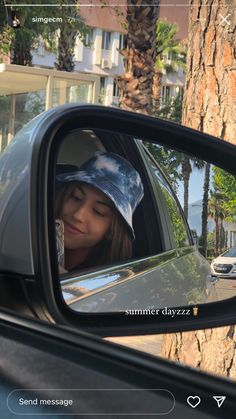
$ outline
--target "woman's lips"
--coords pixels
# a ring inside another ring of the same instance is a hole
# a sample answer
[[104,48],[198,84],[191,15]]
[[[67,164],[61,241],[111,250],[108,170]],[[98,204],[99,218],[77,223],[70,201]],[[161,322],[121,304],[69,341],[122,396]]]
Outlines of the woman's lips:
[[84,234],[83,232],[67,222],[64,221],[65,227],[70,233],[75,234]]

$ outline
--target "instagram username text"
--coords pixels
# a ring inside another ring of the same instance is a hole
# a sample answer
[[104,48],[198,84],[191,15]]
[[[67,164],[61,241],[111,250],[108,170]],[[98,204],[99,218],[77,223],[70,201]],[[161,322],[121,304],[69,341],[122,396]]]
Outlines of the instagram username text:
[[59,17],[32,17],[32,22],[35,23],[45,23],[45,24],[53,22],[54,23],[56,22],[57,23],[59,22],[60,24],[63,20],[63,19]]

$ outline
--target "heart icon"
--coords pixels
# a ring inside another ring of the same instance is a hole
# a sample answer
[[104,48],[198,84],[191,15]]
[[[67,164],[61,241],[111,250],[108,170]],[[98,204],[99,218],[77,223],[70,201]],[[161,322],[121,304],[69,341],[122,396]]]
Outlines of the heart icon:
[[200,404],[201,400],[202,399],[198,396],[189,396],[187,399],[187,403],[193,408],[195,408]]

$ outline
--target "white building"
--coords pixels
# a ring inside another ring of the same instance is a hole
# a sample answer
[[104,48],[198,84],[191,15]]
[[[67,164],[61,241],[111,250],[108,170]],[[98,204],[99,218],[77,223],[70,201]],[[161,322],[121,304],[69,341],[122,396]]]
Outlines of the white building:
[[[118,49],[123,49],[125,32],[124,26],[125,14],[125,7],[120,5],[119,9],[122,16],[117,16],[117,11],[112,7],[102,7],[100,0],[97,3],[101,7],[96,7],[89,6],[81,7],[80,14],[87,24],[91,29],[90,33],[86,36],[86,41],[84,45],[78,37],[75,49],[75,72],[97,75],[100,77],[100,88],[99,101],[105,105],[118,104],[118,88],[115,83],[115,77],[124,73],[123,57],[118,51]],[[43,41],[37,50],[33,50],[33,65],[48,68],[53,68],[56,58],[54,54],[46,50]],[[95,5],[97,1],[93,1],[93,6]]]
[[236,247],[236,223],[230,222],[226,222],[224,221],[223,225],[225,230],[226,238],[226,246],[227,248]]
[[[85,45],[78,39],[77,40],[75,51],[75,71],[82,73],[98,75],[100,78],[100,89],[99,101],[105,105],[118,104],[119,94],[118,88],[115,82],[115,78],[124,73],[123,57],[117,50],[123,48],[126,34],[125,26],[126,8],[124,0],[116,2],[117,6],[115,9],[113,0],[110,0],[105,3],[111,3],[112,7],[101,7],[101,0],[93,0],[93,6],[86,5],[80,8],[80,15],[91,29],[90,33],[87,35]],[[179,26],[178,38],[182,40],[187,38],[188,23],[188,8],[167,7],[164,0],[162,0],[160,6],[160,13],[159,18],[168,20],[170,22],[175,23]],[[162,93],[161,102],[164,104],[178,95],[184,87],[184,75],[183,70],[179,68],[175,71],[170,73],[163,73],[162,82]],[[33,65],[48,68],[53,68],[55,61],[55,55],[45,49],[43,43],[33,54]],[[167,57],[171,61],[171,57]],[[170,0],[168,3],[175,0]]]
[[[188,26],[189,0],[181,0],[181,6],[177,4],[176,0],[160,0],[160,10],[159,19],[168,21],[177,25],[178,29],[177,37],[179,41],[186,41],[188,37]],[[162,105],[171,100],[183,92],[184,85],[185,81],[185,77],[184,72],[182,68],[178,68],[176,71],[168,72],[163,71],[162,81],[161,102]],[[167,64],[171,65],[171,55],[165,54],[163,58]]]
[[[178,95],[182,95],[184,86],[185,78],[184,72],[182,68],[179,67],[176,71],[167,72],[163,70],[162,73],[162,78],[161,83],[162,87],[161,92],[161,105],[164,106],[167,102],[172,100],[178,96]],[[171,59],[170,62],[171,64]]]

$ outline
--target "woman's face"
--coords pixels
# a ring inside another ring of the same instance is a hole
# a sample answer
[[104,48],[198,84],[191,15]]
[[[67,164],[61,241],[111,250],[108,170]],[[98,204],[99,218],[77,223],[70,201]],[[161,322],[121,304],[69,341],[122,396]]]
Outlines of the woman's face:
[[62,209],[61,218],[64,223],[64,233],[65,249],[90,249],[101,241],[109,230],[111,226],[113,213],[112,204],[109,198],[96,188],[85,183],[78,183],[71,191],[69,195],[65,198]]

